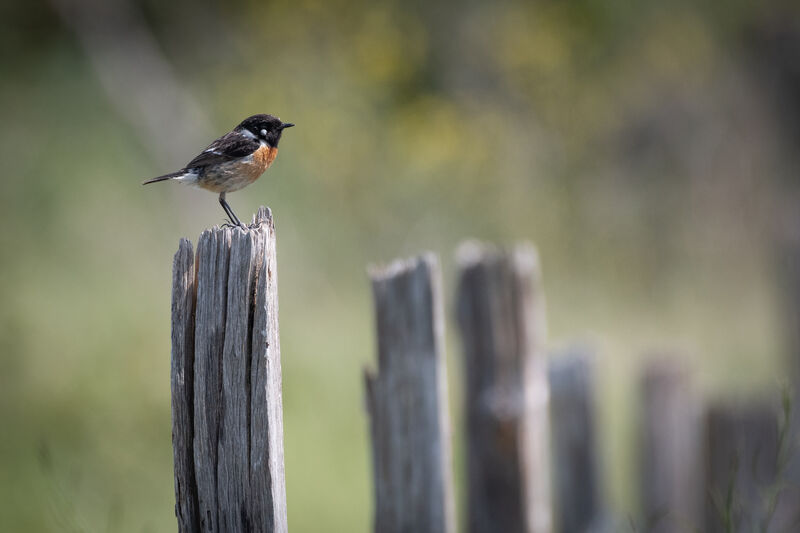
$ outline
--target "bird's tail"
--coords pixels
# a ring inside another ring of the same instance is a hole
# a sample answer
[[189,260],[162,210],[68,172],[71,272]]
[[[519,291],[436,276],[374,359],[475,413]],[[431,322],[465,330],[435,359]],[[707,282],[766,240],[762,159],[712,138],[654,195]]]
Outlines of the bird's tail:
[[185,171],[179,171],[152,178],[147,180],[142,183],[142,185],[163,181],[175,178],[185,174]]

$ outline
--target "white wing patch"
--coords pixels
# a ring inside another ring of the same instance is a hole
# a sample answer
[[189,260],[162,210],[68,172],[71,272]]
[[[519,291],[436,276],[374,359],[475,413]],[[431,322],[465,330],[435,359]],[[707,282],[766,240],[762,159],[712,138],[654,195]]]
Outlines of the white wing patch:
[[188,185],[192,185],[196,183],[198,179],[198,173],[194,172],[187,172],[180,176],[173,178],[174,180]]

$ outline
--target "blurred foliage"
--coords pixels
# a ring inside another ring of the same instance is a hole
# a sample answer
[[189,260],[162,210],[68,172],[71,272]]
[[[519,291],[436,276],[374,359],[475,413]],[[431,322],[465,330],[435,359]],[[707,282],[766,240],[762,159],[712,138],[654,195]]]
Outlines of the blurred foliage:
[[[465,236],[507,242],[528,238],[537,244],[543,260],[552,343],[585,338],[600,348],[602,432],[612,503],[620,514],[634,512],[631,414],[639,358],[651,348],[667,348],[683,354],[709,393],[756,390],[783,372],[782,310],[774,260],[776,237],[796,202],[797,116],[788,113],[792,77],[785,74],[799,36],[797,10],[790,2],[624,2],[619,0],[460,2],[297,1],[205,3],[113,0],[102,13],[138,13],[118,25],[120,48],[141,32],[153,37],[163,58],[216,125],[208,141],[251,113],[270,112],[299,125],[285,135],[277,162],[261,181],[228,199],[241,216],[269,203],[278,225],[288,500],[292,531],[367,531],[371,515],[370,475],[360,367],[373,360],[372,316],[364,265],[432,248],[441,254],[448,289],[455,283],[451,252]],[[83,43],[49,4],[13,2],[0,6],[0,225],[0,425],[0,529],[4,531],[168,531],[174,529],[169,404],[169,294],[171,258],[179,236],[193,237],[223,216],[213,195],[176,186],[139,187],[141,179],[180,167],[195,153],[157,145],[129,123],[102,83]],[[453,410],[458,421],[460,364],[452,330],[448,342]],[[198,126],[190,121],[159,124],[173,138]],[[137,73],[136,55],[124,67]],[[89,26],[115,22],[98,17]]]

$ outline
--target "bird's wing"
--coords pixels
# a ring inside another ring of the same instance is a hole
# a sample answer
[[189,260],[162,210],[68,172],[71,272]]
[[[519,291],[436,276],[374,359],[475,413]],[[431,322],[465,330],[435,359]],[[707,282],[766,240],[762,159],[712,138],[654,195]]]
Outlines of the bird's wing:
[[238,132],[234,131],[221,137],[210,144],[202,153],[197,156],[186,165],[186,169],[205,167],[221,163],[230,161],[250,155],[260,147],[260,143],[255,139],[245,136]]

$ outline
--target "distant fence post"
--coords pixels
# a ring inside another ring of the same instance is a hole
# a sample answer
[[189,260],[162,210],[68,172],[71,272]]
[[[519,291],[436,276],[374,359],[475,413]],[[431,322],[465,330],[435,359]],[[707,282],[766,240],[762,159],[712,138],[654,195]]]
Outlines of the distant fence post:
[[280,351],[278,333],[277,279],[274,224],[269,210],[261,207],[254,219],[254,225],[246,231],[238,228],[213,228],[200,235],[194,262],[190,242],[181,239],[173,267],[172,336],[172,368],[173,444],[175,468],[176,512],[180,532],[250,532],[286,533],[287,529],[284,473]]
[[640,441],[640,486],[643,527],[645,531],[656,533],[673,533],[702,530],[702,502],[705,496],[702,489],[702,437],[699,400],[692,387],[688,372],[674,360],[662,358],[655,359],[646,366],[641,380]]
[[[798,516],[787,517],[783,515],[784,509],[776,499],[774,508],[770,510],[769,497],[772,491],[781,488],[777,479],[779,459],[778,419],[776,410],[768,403],[744,405],[714,405],[706,413],[707,446],[705,451],[706,469],[706,520],[704,532],[712,533],[734,531],[752,531],[775,532],[796,530]],[[796,501],[798,492],[794,489],[788,494]]]
[[[779,268],[779,277],[784,315],[786,319],[782,325],[785,331],[788,350],[787,364],[790,371],[790,380],[796,388],[800,388],[800,215],[794,214],[786,220],[784,232],[779,235],[777,250],[777,261]],[[800,393],[795,391],[796,399],[800,398]]]
[[428,254],[419,258],[396,262],[383,269],[373,268],[371,274],[376,316],[378,351],[378,373],[365,372],[366,400],[371,427],[375,491],[374,532],[379,533],[451,533],[455,531],[451,468],[450,434],[447,401],[446,371],[443,352],[443,324],[439,265],[434,255]]
[[603,503],[601,499],[601,482],[597,444],[595,412],[595,382],[593,361],[589,350],[579,347],[572,347],[565,353],[551,359],[549,366],[550,412],[552,439],[555,530],[564,533],[584,533],[602,530],[604,517]]
[[507,252],[475,243],[465,243],[457,253],[460,270],[457,292],[457,311],[465,362],[466,377],[467,473],[468,478],[467,531],[471,533],[546,533],[552,529],[547,367],[544,353],[545,333],[544,301],[537,252],[530,246],[519,246]]
[[783,512],[790,515],[794,514],[797,518],[793,525],[800,528],[800,449],[800,409],[800,214],[795,210],[784,221],[782,233],[778,236],[777,257],[780,268],[779,277],[785,321],[783,325],[787,342],[788,387],[790,387],[791,415],[789,441],[795,443],[794,452],[788,459],[785,481],[794,491],[792,501]]

